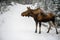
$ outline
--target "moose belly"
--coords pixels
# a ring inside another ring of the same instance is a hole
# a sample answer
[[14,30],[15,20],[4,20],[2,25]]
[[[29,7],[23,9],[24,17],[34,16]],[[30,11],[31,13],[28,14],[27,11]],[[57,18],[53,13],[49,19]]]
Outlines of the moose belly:
[[50,19],[42,19],[37,21],[41,22],[47,22],[52,20]]

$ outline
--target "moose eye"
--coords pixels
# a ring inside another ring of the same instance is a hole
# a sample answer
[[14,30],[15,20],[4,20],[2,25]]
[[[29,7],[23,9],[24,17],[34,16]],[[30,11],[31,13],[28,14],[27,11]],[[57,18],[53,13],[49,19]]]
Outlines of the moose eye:
[[40,13],[39,15],[41,15]]

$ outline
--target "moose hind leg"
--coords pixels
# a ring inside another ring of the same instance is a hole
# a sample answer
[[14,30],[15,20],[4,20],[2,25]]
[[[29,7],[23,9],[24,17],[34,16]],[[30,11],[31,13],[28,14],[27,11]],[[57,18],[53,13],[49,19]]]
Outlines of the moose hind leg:
[[51,28],[51,23],[49,21],[49,27],[47,32],[48,34]]
[[57,24],[55,23],[54,22],[55,31],[56,29],[56,34],[58,34],[57,28]]
[[57,27],[57,25],[55,21],[52,21],[53,26],[55,27],[56,33],[57,34],[58,34]]
[[58,34],[57,27],[55,27],[56,31],[56,34]]

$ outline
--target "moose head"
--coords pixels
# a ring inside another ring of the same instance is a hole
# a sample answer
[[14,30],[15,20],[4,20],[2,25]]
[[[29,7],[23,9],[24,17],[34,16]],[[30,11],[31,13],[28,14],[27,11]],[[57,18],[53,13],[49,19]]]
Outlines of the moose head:
[[27,10],[20,15],[23,16],[29,16],[27,17],[32,16],[32,12],[30,8],[31,7],[27,7]]

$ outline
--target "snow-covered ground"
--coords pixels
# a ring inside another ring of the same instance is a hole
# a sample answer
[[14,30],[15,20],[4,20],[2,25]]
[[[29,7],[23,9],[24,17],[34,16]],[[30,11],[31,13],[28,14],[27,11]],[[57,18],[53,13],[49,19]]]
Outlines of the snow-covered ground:
[[26,5],[18,4],[18,2],[15,6],[13,3],[13,6],[8,6],[9,10],[9,11],[6,12],[1,15],[0,16],[0,40],[60,40],[60,28],[58,28],[59,35],[58,33],[57,35],[54,28],[51,28],[53,29],[49,32],[51,33],[46,33],[47,31],[47,27],[44,27],[42,24],[42,29],[41,34],[37,33],[34,33],[35,29],[35,24],[34,20],[30,17],[29,18],[27,17],[23,17],[22,18],[21,13],[27,9],[26,7],[29,6],[31,7],[31,5]]

